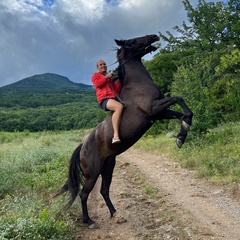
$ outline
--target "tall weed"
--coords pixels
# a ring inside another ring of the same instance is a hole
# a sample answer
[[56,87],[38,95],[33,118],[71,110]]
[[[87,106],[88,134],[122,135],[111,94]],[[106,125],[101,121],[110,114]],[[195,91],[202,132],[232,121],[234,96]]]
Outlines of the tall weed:
[[71,228],[68,223],[60,220],[56,220],[51,214],[44,206],[43,202],[36,197],[38,196],[19,196],[21,195],[12,197],[9,196],[2,200],[1,205],[4,206],[1,210],[0,225],[0,239],[4,240],[11,239],[37,239],[35,240],[49,239],[53,240],[64,239],[68,240],[73,239],[73,235],[71,233]]
[[58,202],[52,203],[52,194],[62,186],[66,180],[70,156],[75,148],[84,136],[85,132],[70,131],[68,132],[57,132],[25,133],[1,133],[2,138],[0,152],[0,207],[0,239],[72,239],[74,238],[70,227],[74,224],[67,218],[67,214],[62,215],[60,220],[57,217],[57,213],[64,205],[59,206]]

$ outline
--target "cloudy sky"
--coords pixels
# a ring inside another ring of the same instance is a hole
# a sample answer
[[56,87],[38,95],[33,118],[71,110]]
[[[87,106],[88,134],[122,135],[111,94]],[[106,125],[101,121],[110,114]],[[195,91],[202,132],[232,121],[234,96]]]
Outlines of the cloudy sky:
[[[71,81],[91,84],[91,74],[96,71],[96,60],[103,59],[110,65],[116,61],[116,53],[113,49],[117,47],[113,39],[127,39],[150,34],[156,34],[160,31],[164,33],[168,30],[172,32],[172,28],[176,25],[181,25],[182,22],[187,19],[185,10],[181,0],[3,0],[0,4],[0,87],[20,80],[24,78],[37,74],[48,73],[54,73],[68,77]],[[191,0],[191,5],[196,6],[198,0]],[[152,55],[148,54],[145,59],[151,59]],[[109,69],[114,69],[117,65],[109,66]]]

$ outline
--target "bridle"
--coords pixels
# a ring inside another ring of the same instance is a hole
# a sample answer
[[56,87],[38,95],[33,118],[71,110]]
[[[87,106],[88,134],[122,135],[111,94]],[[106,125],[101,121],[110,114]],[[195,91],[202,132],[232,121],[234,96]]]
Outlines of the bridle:
[[[150,45],[146,47],[139,48],[137,53],[136,53],[127,59],[122,62],[117,68],[118,69],[119,69],[123,66],[130,60],[138,55],[142,52],[146,50],[149,46],[150,48]],[[124,49],[128,49],[130,50],[134,47],[131,47],[125,44],[125,45],[121,47]],[[147,35],[145,36],[146,40],[143,45],[148,41],[148,37],[150,36]],[[117,63],[118,61],[119,63],[119,58],[117,61],[110,65],[110,66]]]

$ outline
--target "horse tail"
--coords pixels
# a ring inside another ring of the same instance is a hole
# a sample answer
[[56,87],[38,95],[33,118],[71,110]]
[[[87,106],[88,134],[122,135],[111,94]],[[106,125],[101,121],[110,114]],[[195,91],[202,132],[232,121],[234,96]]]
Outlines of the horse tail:
[[81,143],[74,151],[70,159],[69,168],[68,179],[61,189],[57,192],[55,194],[53,197],[57,197],[57,196],[61,195],[66,192],[69,191],[71,196],[69,201],[67,205],[66,204],[66,208],[68,208],[72,205],[76,198],[79,192],[80,185],[83,185],[84,181],[84,178],[82,170],[80,164],[80,153],[83,143]]
[[80,186],[81,184],[82,186],[84,182],[84,178],[82,169],[80,165],[80,153],[83,143],[81,143],[74,151],[70,160],[69,172],[68,179],[67,184],[68,182],[68,189],[71,195],[71,197],[67,205],[67,208],[71,206],[75,200],[79,192]]

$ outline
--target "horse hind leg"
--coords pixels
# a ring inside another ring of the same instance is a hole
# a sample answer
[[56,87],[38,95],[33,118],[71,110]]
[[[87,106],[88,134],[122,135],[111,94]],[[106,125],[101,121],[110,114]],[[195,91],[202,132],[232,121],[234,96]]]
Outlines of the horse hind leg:
[[110,157],[107,159],[106,159],[101,175],[102,173],[102,180],[101,193],[104,199],[112,217],[114,217],[114,221],[119,224],[124,223],[127,221],[125,217],[119,214],[117,214],[116,210],[113,205],[110,199],[109,192],[110,187],[112,179],[112,176],[115,165],[116,160],[115,159],[115,155],[114,157]]
[[93,177],[85,179],[85,183],[82,189],[82,190],[79,195],[80,195],[81,202],[82,206],[83,222],[85,224],[91,229],[95,229],[99,227],[98,226],[89,216],[87,202],[89,195],[93,188],[97,180],[98,176],[94,177]]
[[115,156],[113,157],[109,157],[106,159],[101,173],[102,177],[102,181],[101,188],[100,192],[104,199],[112,217],[116,211],[116,210],[113,205],[110,198],[109,191],[112,180],[112,176],[116,161]]

